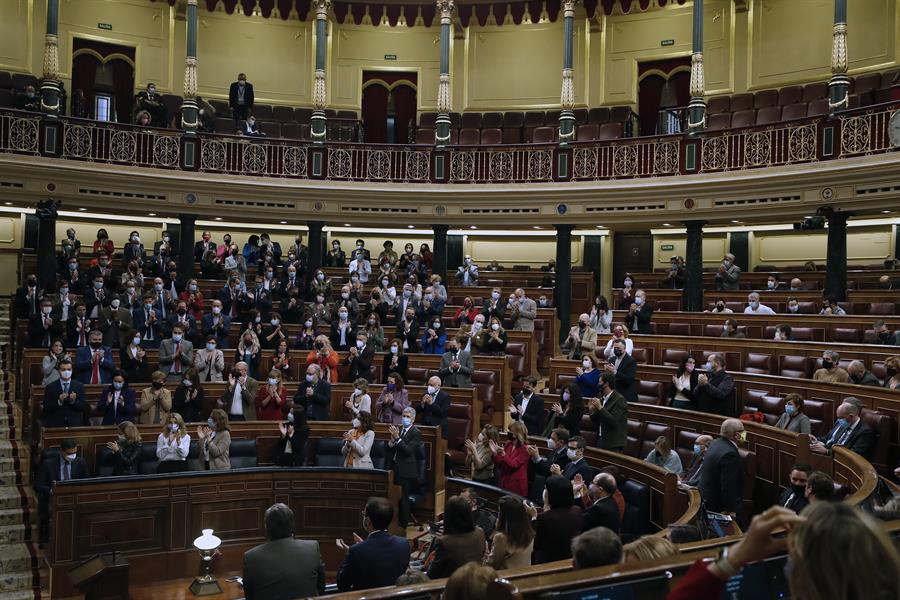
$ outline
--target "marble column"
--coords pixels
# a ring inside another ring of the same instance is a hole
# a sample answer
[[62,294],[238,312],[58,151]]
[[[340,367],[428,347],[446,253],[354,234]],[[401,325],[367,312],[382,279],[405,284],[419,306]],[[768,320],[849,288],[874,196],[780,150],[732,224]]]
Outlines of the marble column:
[[314,4],[316,11],[315,36],[316,47],[315,64],[315,76],[313,92],[313,100],[314,108],[311,119],[311,135],[314,142],[323,143],[326,138],[327,122],[325,112],[327,102],[326,81],[328,11],[332,0],[315,0]]
[[703,0],[694,0],[693,7],[693,21],[692,58],[690,80],[690,93],[691,97],[688,107],[688,132],[701,132],[706,126],[705,80],[704,75],[703,52]]
[[451,103],[450,70],[449,64],[450,60],[451,19],[455,5],[454,0],[437,0],[437,8],[440,14],[440,67],[438,97],[437,99],[438,111],[436,122],[435,144],[439,146],[448,144],[450,139],[450,121]]

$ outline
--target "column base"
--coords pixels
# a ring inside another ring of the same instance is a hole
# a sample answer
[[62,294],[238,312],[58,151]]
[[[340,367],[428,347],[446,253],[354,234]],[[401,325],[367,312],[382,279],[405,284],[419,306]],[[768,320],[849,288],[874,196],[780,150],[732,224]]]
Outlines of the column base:
[[689,133],[698,133],[706,129],[706,114],[707,106],[704,99],[698,97],[690,99],[687,112],[687,129]]
[[442,147],[450,144],[450,130],[451,122],[448,113],[439,113],[436,119],[435,146]]
[[57,80],[41,80],[39,91],[41,95],[41,111],[50,116],[57,116],[61,111],[60,100],[62,88],[62,83]]
[[310,123],[311,127],[311,133],[312,141],[318,144],[322,144],[326,141],[327,129],[327,119],[324,110],[320,109],[315,109],[312,114]]
[[191,135],[196,134],[199,127],[199,108],[197,102],[193,99],[184,99],[180,108],[181,112],[181,126],[184,133]]
[[560,112],[559,121],[559,145],[565,145],[575,141],[575,119],[573,111],[570,109],[565,109]]
[[829,96],[829,114],[834,114],[834,112],[841,110],[845,110],[849,108],[849,91],[851,84],[850,78],[844,74],[836,74],[831,77],[828,84]]

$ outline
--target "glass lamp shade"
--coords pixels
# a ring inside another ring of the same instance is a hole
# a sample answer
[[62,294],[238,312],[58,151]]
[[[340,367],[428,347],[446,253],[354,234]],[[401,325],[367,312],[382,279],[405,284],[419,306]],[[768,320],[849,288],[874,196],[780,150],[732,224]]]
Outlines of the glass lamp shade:
[[221,539],[215,536],[212,529],[204,529],[201,536],[195,539],[193,543],[194,547],[198,549],[203,554],[210,553],[218,548],[221,544]]

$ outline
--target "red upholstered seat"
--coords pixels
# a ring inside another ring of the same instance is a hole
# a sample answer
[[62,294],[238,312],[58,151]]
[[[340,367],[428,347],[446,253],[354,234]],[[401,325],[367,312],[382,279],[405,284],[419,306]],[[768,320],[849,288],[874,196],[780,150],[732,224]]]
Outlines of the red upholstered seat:
[[519,127],[508,128],[507,126],[502,129],[502,144],[518,144],[523,142],[523,130]]
[[662,366],[678,366],[684,358],[690,354],[687,350],[679,349],[667,348],[663,350],[662,361]]
[[731,113],[721,113],[717,114],[709,115],[707,119],[707,131],[718,131],[728,129],[731,127]]
[[807,116],[808,106],[807,104],[801,102],[784,106],[782,109],[781,119],[785,121],[805,118]]
[[765,395],[761,399],[761,405],[758,407],[760,412],[764,413],[765,420],[768,425],[773,425],[777,422],[784,410],[784,399],[779,396]]
[[757,115],[756,122],[758,125],[762,125],[780,122],[782,110],[780,106],[770,106],[759,109]]
[[635,360],[637,364],[652,364],[652,348],[633,348],[632,356]]
[[786,106],[802,102],[803,90],[802,86],[790,86],[779,89],[778,93],[778,104],[782,106]]
[[632,110],[630,106],[615,106],[610,109],[610,122],[616,122],[623,123],[631,118]]
[[436,124],[437,112],[424,112],[420,114],[419,123],[419,127],[430,128],[435,128]]
[[808,106],[807,113],[807,117],[823,116],[828,114],[829,108],[829,101],[826,99],[817,99],[819,100],[810,101]]
[[891,315],[895,314],[895,304],[891,302],[875,302],[869,304],[869,314],[874,315]]
[[265,122],[258,122],[259,130],[263,133],[268,137],[273,138],[281,138],[281,127],[280,123],[269,121]]
[[497,375],[496,371],[476,370],[472,372],[472,379],[473,387],[477,389],[478,396],[482,403],[483,409],[482,423],[486,422],[484,417],[487,417],[487,421],[490,421],[494,411],[493,399],[495,394],[497,383]]
[[340,119],[345,119],[354,120],[358,119],[358,113],[354,110],[338,110],[336,117]]
[[413,367],[409,367],[407,371],[407,384],[420,385],[426,384],[429,377],[429,370],[425,368]]
[[460,129],[462,126],[462,117],[461,113],[454,112],[449,113],[450,125],[451,129]]
[[598,139],[600,126],[597,124],[584,124],[582,125],[578,125],[576,131],[576,141],[592,141]]
[[795,341],[813,341],[812,328],[806,327],[792,327],[792,336]]
[[256,117],[257,121],[262,121],[271,120],[273,115],[273,109],[272,105],[266,104],[261,104],[257,103],[253,105],[252,114]]
[[480,141],[482,145],[496,145],[502,143],[502,130],[497,128],[491,128],[489,129],[482,129],[481,134]]
[[536,143],[551,143],[555,141],[556,135],[556,127],[543,126],[545,127],[539,127],[534,130],[532,142]]
[[309,124],[311,118],[312,112],[312,108],[302,107],[298,107],[294,109],[294,121],[298,123],[305,124]]
[[481,133],[478,129],[470,128],[465,128],[460,130],[459,135],[459,144],[464,145],[478,145],[480,142]]
[[833,425],[833,402],[829,401],[812,398],[806,398],[804,402],[803,412],[809,417],[811,426],[811,434],[818,436],[824,435],[829,431]]
[[293,139],[297,140],[302,139],[302,130],[301,132],[302,125],[292,122],[282,123],[281,129],[282,131],[282,137],[289,139]]
[[676,436],[676,442],[675,449],[678,453],[686,470],[694,458],[693,447],[697,439],[701,434],[699,432],[684,430],[679,430]]
[[753,109],[749,109],[733,113],[732,118],[732,127],[735,128],[752,126],[756,124],[756,111]]
[[282,106],[274,106],[273,109],[272,116],[273,120],[283,123],[288,123],[294,121],[294,110],[292,107]]
[[426,144],[430,145],[435,143],[435,130],[430,128],[425,128],[419,127],[416,132],[415,144]]
[[496,128],[502,128],[503,124],[503,114],[499,112],[487,112],[482,115],[482,120],[481,127],[485,129]]
[[448,426],[447,445],[446,453],[448,466],[454,471],[465,465],[466,454],[465,449],[465,440],[473,438],[472,426],[473,422],[472,407],[468,404],[451,404],[448,410],[447,422]]
[[754,93],[754,107],[758,109],[769,107],[773,107],[778,105],[779,95],[777,90],[769,89],[771,90],[764,90]]
[[638,457],[643,458],[647,456],[654,448],[654,442],[658,437],[663,436],[669,439],[670,443],[672,442],[672,431],[671,426],[654,423],[646,423],[643,430],[641,438],[641,448]]
[[530,111],[525,113],[525,120],[524,125],[527,127],[538,127],[542,126],[546,124],[546,115],[544,111]]
[[601,140],[620,139],[623,135],[623,126],[621,122],[610,122],[600,126],[596,139]]
[[857,328],[846,328],[838,327],[833,330],[832,337],[832,342],[855,343],[859,343],[860,333]]
[[773,356],[769,354],[753,353],[748,353],[747,356],[744,367],[744,371],[748,373],[763,374],[770,375],[773,369],[774,361]]
[[597,107],[595,108],[591,108],[588,112],[588,123],[603,124],[609,121],[610,115],[610,110],[606,107]]
[[803,88],[803,95],[802,100],[808,102],[827,98],[827,84],[820,82],[806,84]]
[[707,104],[707,112],[711,115],[725,113],[729,113],[731,109],[731,102],[729,96],[717,96],[710,98]]
[[637,381],[637,388],[638,402],[656,405],[662,404],[663,400],[663,382],[644,380]]
[[626,454],[636,458],[639,457],[641,446],[644,424],[642,421],[627,419],[627,426]]
[[876,443],[868,458],[877,471],[882,474],[886,473],[889,469],[887,463],[892,424],[890,416],[871,409],[863,408],[861,415],[862,420],[876,433]]
[[810,374],[809,366],[809,362],[806,356],[787,355],[783,355],[780,360],[779,371],[779,375],[784,377],[801,378],[809,378]]
[[584,124],[588,122],[588,116],[589,114],[588,109],[584,108],[574,109],[573,114],[575,121],[576,126]]
[[753,108],[754,98],[753,94],[749,93],[731,95],[730,108],[731,112],[734,113],[749,110]]
[[467,129],[480,129],[482,126],[482,122],[483,118],[481,113],[470,112],[466,112],[462,114],[460,127]]
[[690,323],[670,323],[668,326],[668,335],[690,336]]

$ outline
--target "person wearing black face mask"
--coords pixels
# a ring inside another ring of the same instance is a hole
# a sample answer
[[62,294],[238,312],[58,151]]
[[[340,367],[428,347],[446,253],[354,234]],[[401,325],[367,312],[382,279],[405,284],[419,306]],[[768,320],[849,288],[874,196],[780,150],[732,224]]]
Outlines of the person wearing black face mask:
[[626,443],[628,410],[625,397],[615,390],[616,375],[608,371],[603,373],[600,379],[601,397],[590,401],[590,420],[598,426],[598,446],[603,449],[618,452],[624,452]]
[[783,491],[778,500],[778,505],[789,509],[799,514],[801,510],[808,505],[808,501],[805,495],[807,481],[812,470],[811,466],[804,464],[795,464],[790,473],[790,486]]
[[890,389],[900,389],[900,356],[892,356],[885,360],[885,376],[884,387]]
[[26,319],[35,314],[40,313],[40,308],[41,300],[44,294],[44,290],[38,286],[37,276],[32,274],[27,277],[25,286],[18,288],[15,293],[14,304],[16,318]]
[[110,384],[115,369],[112,356],[112,349],[102,343],[103,334],[98,330],[92,330],[89,335],[89,345],[77,349],[75,356],[75,372],[77,380],[85,384]]
[[636,380],[635,382],[637,362],[631,355],[626,352],[625,343],[623,340],[616,340],[613,344],[613,355],[608,363],[603,366],[604,372],[614,375],[614,388],[620,394],[629,402],[637,402]]
[[878,320],[872,325],[876,335],[876,340],[874,343],[882,345],[891,345],[900,346],[900,330],[893,332],[889,330],[884,320]]
[[733,314],[733,310],[727,307],[724,298],[717,298],[714,306],[712,310],[707,311],[707,312],[723,314]]
[[542,398],[534,392],[538,382],[535,377],[528,376],[523,381],[523,387],[521,391],[514,396],[510,408],[511,417],[515,420],[521,420],[525,425],[529,434],[537,436],[541,434],[543,428],[544,412],[544,403]]
[[813,376],[813,380],[830,383],[846,383],[850,382],[849,374],[842,368],[838,366],[840,359],[839,353],[829,350],[823,351],[822,362],[822,368],[816,370]]

